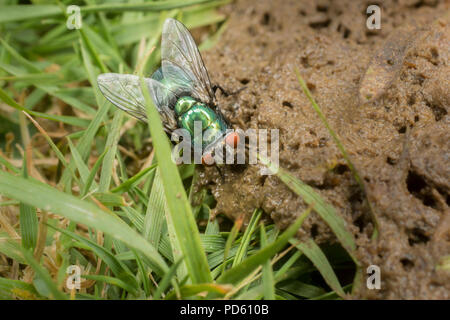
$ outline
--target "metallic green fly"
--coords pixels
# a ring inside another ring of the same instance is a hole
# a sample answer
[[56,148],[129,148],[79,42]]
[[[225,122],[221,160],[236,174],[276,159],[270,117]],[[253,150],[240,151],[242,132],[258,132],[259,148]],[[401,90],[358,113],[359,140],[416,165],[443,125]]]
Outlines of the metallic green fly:
[[[149,78],[144,78],[153,101],[159,112],[166,132],[170,134],[180,128],[187,130],[191,138],[192,148],[198,139],[194,135],[194,122],[200,122],[202,132],[209,132],[201,137],[202,163],[213,164],[213,151],[219,144],[234,147],[238,144],[239,134],[230,131],[231,127],[220,111],[208,74],[199,51],[188,29],[181,23],[174,19],[166,19],[163,26],[161,48],[161,67]],[[146,121],[145,101],[141,89],[139,77],[134,75],[107,73],[98,76],[97,81],[100,89],[104,96],[114,105],[140,120]]]

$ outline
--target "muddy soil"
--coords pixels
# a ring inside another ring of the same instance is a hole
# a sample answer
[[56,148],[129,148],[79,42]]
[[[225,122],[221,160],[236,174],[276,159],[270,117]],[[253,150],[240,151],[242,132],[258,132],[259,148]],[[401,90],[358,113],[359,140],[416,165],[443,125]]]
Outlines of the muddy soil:
[[[367,290],[363,284],[353,297],[381,299],[450,299],[450,272],[437,268],[443,257],[450,254],[450,152],[450,74],[449,70],[450,36],[449,4],[443,1],[415,0],[383,1],[381,5],[381,30],[369,30],[366,26],[366,9],[371,1],[294,1],[249,0],[235,2],[222,10],[229,15],[229,24],[218,45],[203,55],[212,80],[231,91],[247,86],[245,90],[234,96],[218,96],[226,115],[236,128],[276,128],[280,130],[280,166],[310,185],[336,208],[354,234],[358,245],[357,256],[365,267],[374,263],[381,267],[381,290]],[[235,218],[242,214],[250,215],[258,206],[281,228],[287,227],[307,206],[275,176],[260,176],[258,166],[225,166],[221,177],[213,167],[201,169],[201,184],[209,188],[217,201],[215,213]],[[298,68],[332,127],[340,137],[364,181],[368,196],[378,221],[380,233],[377,240],[369,240],[374,228],[364,196],[332,139],[301,90],[293,71],[294,67]],[[313,236],[318,243],[337,241],[330,230],[316,214],[311,214],[299,233],[300,237]],[[369,69],[378,72],[375,80],[365,75]]]

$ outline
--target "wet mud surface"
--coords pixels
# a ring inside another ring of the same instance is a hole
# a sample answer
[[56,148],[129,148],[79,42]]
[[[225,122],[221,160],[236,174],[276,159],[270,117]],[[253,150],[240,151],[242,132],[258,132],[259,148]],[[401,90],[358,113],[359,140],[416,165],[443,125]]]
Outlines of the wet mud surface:
[[[244,1],[235,2],[222,10],[229,15],[229,23],[217,46],[203,55],[212,81],[231,91],[247,86],[239,94],[227,97],[219,94],[218,98],[225,114],[235,128],[280,129],[280,166],[312,187],[338,211],[354,234],[358,246],[357,255],[364,267],[375,264],[381,267],[381,290],[368,290],[364,284],[353,297],[381,299],[450,299],[450,272],[437,268],[443,257],[450,254],[450,117],[448,113],[450,106],[450,19],[448,15],[449,5],[443,1],[412,0],[382,1],[381,30],[367,30],[366,1]],[[281,228],[286,228],[307,206],[275,176],[261,176],[257,165],[224,166],[222,176],[212,167],[202,168],[200,184],[210,189],[217,202],[213,212],[235,219],[242,214],[249,216],[255,208],[260,208]],[[337,132],[363,180],[378,222],[380,234],[377,240],[370,240],[373,228],[365,198],[331,137],[300,88],[294,73],[294,67],[298,68],[333,129]],[[336,239],[328,227],[315,213],[305,221],[299,237],[313,237],[319,243],[334,243]]]

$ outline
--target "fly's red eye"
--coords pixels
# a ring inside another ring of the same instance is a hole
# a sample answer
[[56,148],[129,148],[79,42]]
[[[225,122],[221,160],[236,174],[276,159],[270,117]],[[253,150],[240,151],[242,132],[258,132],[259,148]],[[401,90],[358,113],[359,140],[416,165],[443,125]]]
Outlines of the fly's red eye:
[[205,165],[213,165],[215,161],[214,158],[211,153],[208,153],[202,156],[202,164]]
[[231,147],[236,148],[239,142],[239,137],[238,133],[234,132],[232,133],[230,133],[225,139],[225,143]]

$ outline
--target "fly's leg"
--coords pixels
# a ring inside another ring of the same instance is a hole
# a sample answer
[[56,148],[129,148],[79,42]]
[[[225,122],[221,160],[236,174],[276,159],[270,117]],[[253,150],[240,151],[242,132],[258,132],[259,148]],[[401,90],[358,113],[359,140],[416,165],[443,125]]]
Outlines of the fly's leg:
[[224,179],[224,175],[218,164],[215,165],[215,166],[218,172],[222,179],[223,182]]
[[246,89],[247,87],[245,86],[235,91],[231,92],[229,92],[219,85],[213,85],[212,89],[215,94],[217,90],[219,90],[227,97],[231,95],[235,95]]

